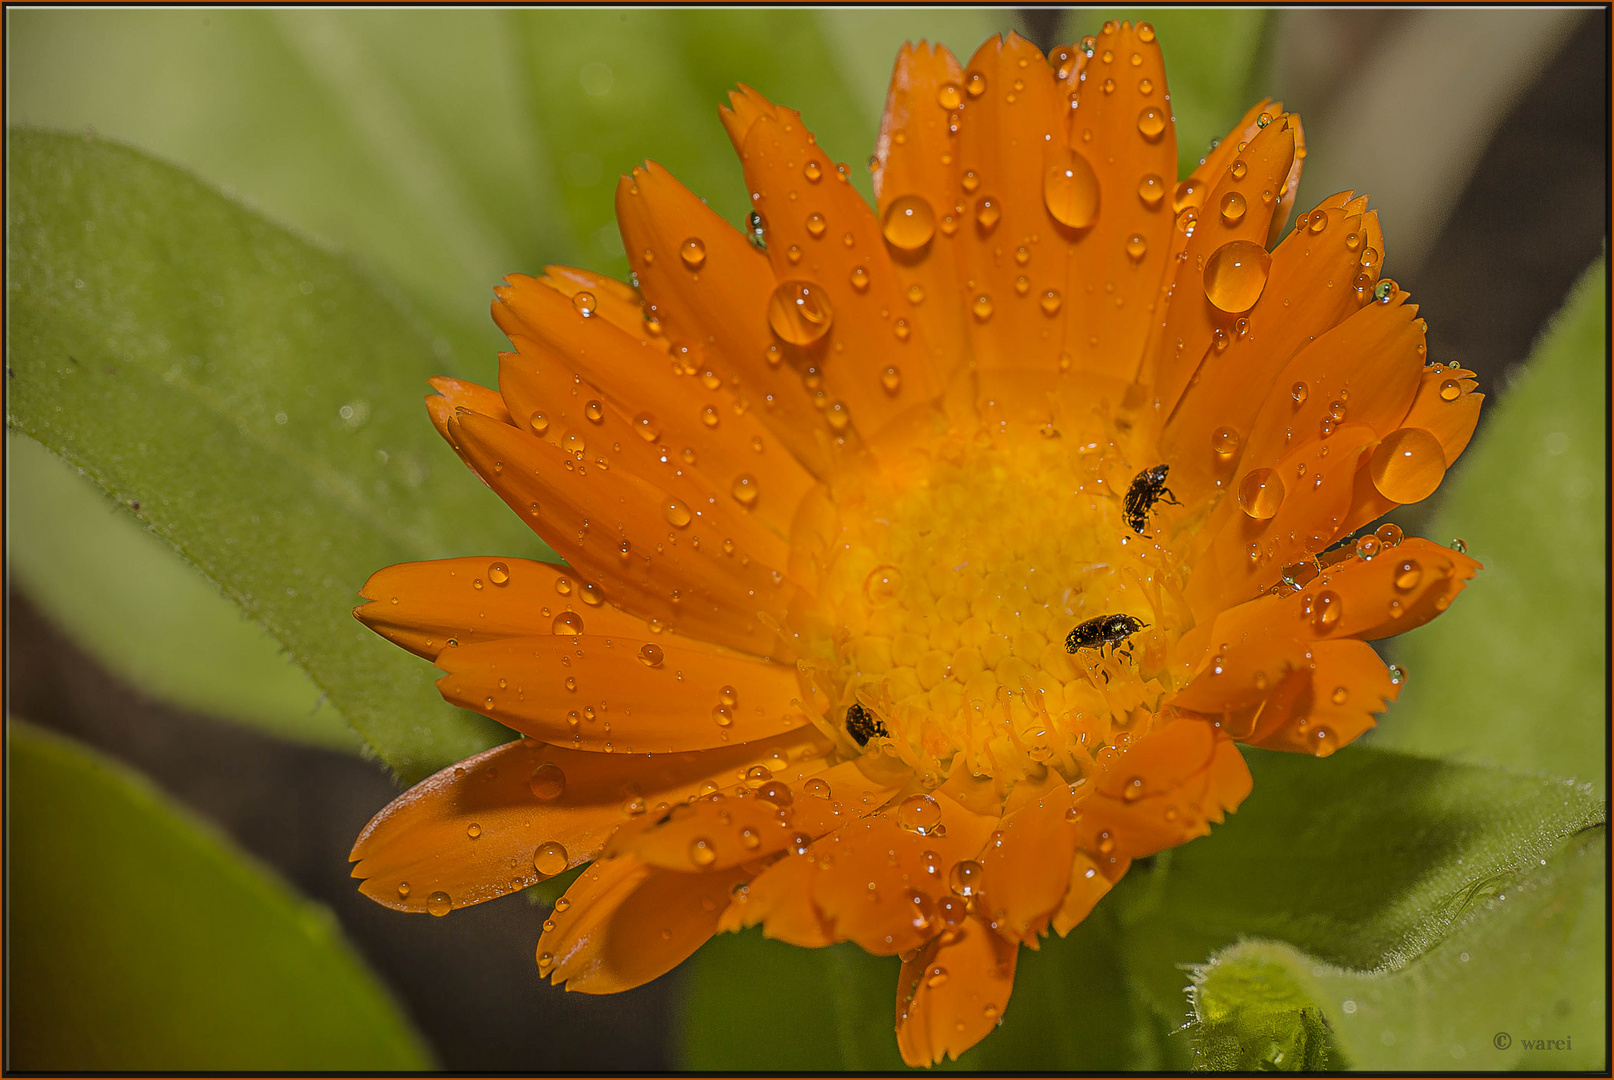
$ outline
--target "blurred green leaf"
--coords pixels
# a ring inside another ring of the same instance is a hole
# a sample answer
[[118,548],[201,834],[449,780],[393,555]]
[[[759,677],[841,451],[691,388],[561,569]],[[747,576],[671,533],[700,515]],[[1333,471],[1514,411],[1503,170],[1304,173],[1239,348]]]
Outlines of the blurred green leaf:
[[14,130],[10,139],[10,190],[8,422],[69,460],[185,554],[234,601],[277,638],[392,768],[411,780],[509,736],[502,727],[440,701],[432,667],[377,638],[351,618],[357,590],[371,572],[396,561],[472,553],[541,556],[549,553],[488,489],[472,481],[424,417],[418,398],[437,363],[409,317],[338,260],[224,199],[172,167],[98,140]]
[[136,775],[54,735],[14,721],[8,725],[8,1067],[30,1071],[270,1071],[415,1070],[429,1067],[427,1052],[395,1006],[343,939],[330,912],[299,897],[166,800]]
[[[1375,970],[1343,970],[1283,944],[1245,943],[1224,950],[1196,978],[1200,1035],[1214,1034],[1200,1067],[1305,1069],[1353,1067],[1370,1070],[1594,1070],[1606,1067],[1604,892],[1607,880],[1604,828],[1584,831],[1529,873],[1508,876],[1504,892],[1474,905],[1442,941],[1406,964]],[[1325,1041],[1337,1044],[1343,1056],[1330,1061],[1292,1052]],[[1262,1014],[1275,986],[1289,987],[1288,1001]],[[1223,1053],[1233,1039],[1248,1053],[1235,1058]],[[1229,1015],[1207,1015],[1208,1004]]]
[[1222,138],[1253,104],[1273,92],[1265,84],[1267,41],[1271,12],[1255,8],[1178,8],[1078,9],[1067,14],[1058,37],[1069,43],[1096,32],[1106,19],[1150,22],[1155,28],[1165,60],[1172,110],[1175,116],[1180,174],[1186,176],[1206,153],[1212,140]]
[[1394,655],[1411,673],[1399,702],[1373,736],[1376,745],[1461,760],[1489,762],[1603,783],[1607,749],[1606,523],[1607,269],[1601,259],[1583,278],[1521,372],[1488,416],[1448,482],[1451,489],[1428,531],[1437,540],[1461,536],[1485,568],[1446,616],[1394,643]]
[[211,10],[37,10],[15,13],[8,23],[12,65],[7,79],[10,123],[95,131],[183,165],[212,185],[225,185],[251,206],[354,253],[360,264],[398,284],[427,321],[439,370],[491,383],[502,338],[487,316],[491,288],[504,274],[580,257],[577,240],[557,205],[554,171],[525,102],[522,52],[513,11]]
[[29,438],[8,435],[9,556],[13,580],[81,646],[118,675],[147,693],[185,707],[234,720],[289,738],[335,748],[357,749],[362,741],[279,644],[190,567],[174,556],[171,546],[146,531],[61,460]]

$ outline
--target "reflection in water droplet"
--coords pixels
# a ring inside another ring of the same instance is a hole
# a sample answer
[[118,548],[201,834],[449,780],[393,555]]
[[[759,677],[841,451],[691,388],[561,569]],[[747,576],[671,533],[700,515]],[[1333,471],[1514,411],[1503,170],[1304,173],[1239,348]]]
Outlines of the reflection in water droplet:
[[1358,558],[1369,561],[1375,557],[1382,549],[1382,544],[1373,533],[1359,537],[1354,546],[1354,551]]
[[1238,502],[1241,509],[1248,517],[1260,521],[1269,520],[1275,516],[1281,506],[1285,492],[1281,479],[1274,469],[1262,468],[1253,470],[1242,479],[1238,492]]
[[1296,406],[1303,404],[1307,399],[1309,395],[1309,390],[1307,384],[1302,381],[1297,381],[1291,388],[1291,396]]
[[593,293],[585,291],[580,291],[572,296],[573,307],[585,318],[592,317],[597,307],[597,299]]
[[1100,191],[1098,179],[1091,164],[1076,150],[1066,150],[1062,161],[1057,161],[1045,171],[1043,189],[1045,204],[1050,214],[1061,224],[1074,229],[1086,228],[1095,221],[1099,213]]
[[647,667],[660,668],[664,659],[664,651],[660,646],[648,643],[641,646],[637,653],[637,659]]
[[551,802],[561,797],[566,790],[566,778],[563,770],[557,765],[551,762],[545,762],[534,769],[529,779],[529,788],[533,796],[541,802]]
[[829,331],[833,320],[833,310],[827,297],[817,285],[803,281],[786,281],[779,284],[771,294],[768,307],[768,322],[775,334],[788,343],[800,346],[812,345],[823,338]]
[[1376,489],[1386,498],[1399,503],[1412,503],[1426,498],[1436,490],[1444,476],[1446,468],[1444,452],[1438,439],[1429,431],[1419,428],[1401,428],[1388,435],[1374,451],[1369,464],[1370,476]]
[[929,829],[940,821],[941,813],[940,804],[930,795],[921,793],[909,796],[900,803],[897,810],[897,823],[903,829],[922,832]]
[[935,231],[935,214],[928,201],[918,194],[906,194],[895,199],[886,210],[882,222],[882,234],[887,242],[898,249],[908,251],[918,250],[930,241]]
[[978,862],[971,860],[964,860],[954,864],[949,873],[949,886],[952,892],[958,896],[965,897],[973,896],[978,890],[984,871]]
[[1259,299],[1266,285],[1272,257],[1259,245],[1250,241],[1236,240],[1218,247],[1207,259],[1203,277],[1204,291],[1208,300],[1221,311],[1232,314],[1248,311]]

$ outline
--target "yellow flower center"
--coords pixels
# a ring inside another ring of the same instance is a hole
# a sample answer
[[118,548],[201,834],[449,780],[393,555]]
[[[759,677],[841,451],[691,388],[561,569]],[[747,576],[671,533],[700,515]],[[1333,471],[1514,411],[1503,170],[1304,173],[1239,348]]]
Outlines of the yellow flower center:
[[[834,523],[816,530],[822,579],[809,647],[809,678],[831,722],[842,726],[854,704],[885,733],[877,745],[935,784],[961,766],[1008,781],[1052,767],[1072,780],[1144,729],[1169,686],[1168,649],[1189,621],[1181,596],[1184,574],[1163,530],[1147,525],[1148,538],[1127,527],[1122,500],[1135,475],[1156,461],[1127,459],[1110,418],[1097,412],[1045,422],[993,422],[967,437],[953,430],[921,441],[833,484]],[[1078,625],[1113,614],[1131,616],[1146,626],[1096,647],[1067,652],[1066,639]]]

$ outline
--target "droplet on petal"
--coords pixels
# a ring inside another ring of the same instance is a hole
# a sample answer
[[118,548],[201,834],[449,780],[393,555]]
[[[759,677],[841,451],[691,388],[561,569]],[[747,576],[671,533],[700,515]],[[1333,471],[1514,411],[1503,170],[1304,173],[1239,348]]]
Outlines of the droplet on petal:
[[1243,313],[1253,307],[1265,289],[1272,258],[1260,245],[1250,241],[1236,240],[1218,247],[1207,259],[1203,281],[1206,298],[1218,309],[1229,314]]
[[1260,521],[1269,520],[1275,516],[1281,506],[1285,492],[1281,479],[1274,469],[1261,468],[1253,470],[1242,479],[1238,492],[1238,502],[1241,509],[1248,517]]
[[1062,162],[1057,162],[1048,168],[1044,177],[1044,198],[1049,213],[1061,224],[1074,229],[1086,228],[1095,221],[1099,211],[1100,195],[1099,182],[1092,166],[1081,154],[1068,149]]
[[769,327],[784,341],[799,346],[809,346],[819,341],[829,332],[833,319],[833,310],[827,297],[817,285],[803,281],[784,281],[776,287],[770,297],[768,308]]
[[1370,476],[1375,487],[1385,498],[1402,504],[1420,501],[1434,492],[1445,475],[1446,467],[1443,450],[1438,439],[1429,431],[1419,428],[1401,428],[1388,435],[1374,451],[1369,464]]
[[692,237],[685,240],[680,247],[680,257],[686,267],[692,270],[697,270],[703,265],[706,258],[706,251],[704,243],[698,238]]
[[921,248],[931,240],[934,234],[936,221],[933,209],[925,198],[917,194],[907,194],[899,197],[888,206],[882,221],[882,233],[886,241],[894,247],[904,251],[913,251]]

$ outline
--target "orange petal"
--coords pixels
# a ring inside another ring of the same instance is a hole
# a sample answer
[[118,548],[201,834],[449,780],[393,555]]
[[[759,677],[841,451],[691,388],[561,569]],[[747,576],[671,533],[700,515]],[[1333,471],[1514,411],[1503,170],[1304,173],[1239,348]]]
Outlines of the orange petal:
[[544,880],[533,864],[541,844],[558,843],[569,868],[594,858],[617,828],[648,808],[679,803],[773,755],[817,754],[826,744],[814,731],[803,730],[749,745],[674,755],[603,755],[564,749],[529,740],[506,743],[439,772],[406,791],[372,819],[355,843],[353,876],[364,879],[361,891],[386,907],[413,912],[427,911],[432,894],[445,892],[453,908],[468,906]]
[[1376,725],[1375,714],[1382,712],[1399,696],[1399,684],[1393,680],[1384,662],[1367,642],[1354,640],[1318,641],[1312,647],[1313,665],[1307,672],[1306,689],[1284,708],[1263,711],[1256,728],[1245,742],[1270,749],[1328,756]]
[[1052,916],[1051,927],[1062,937],[1088,916],[1096,905],[1108,892],[1130,866],[1130,859],[1121,859],[1112,864],[1109,858],[1100,859],[1086,852],[1077,850],[1074,854],[1069,873],[1067,888],[1060,906]]
[[[957,152],[961,183],[952,211],[960,222],[956,237],[960,275],[957,286],[963,295],[973,358],[980,368],[1015,367],[1054,370],[1063,345],[1068,283],[1069,234],[1050,214],[1044,195],[1044,175],[1048,169],[1065,166],[1067,149],[1060,141],[1067,110],[1043,54],[1033,45],[1012,31],[1005,40],[993,35],[970,59],[965,77],[966,103],[960,115]],[[1043,306],[1051,290],[1056,296]]]
[[1358,638],[1368,641],[1401,633],[1424,624],[1444,610],[1482,566],[1468,556],[1417,537],[1409,537],[1368,561],[1352,555],[1308,582],[1303,589],[1280,596],[1268,594],[1226,610],[1216,617],[1208,642],[1213,651],[1225,642],[1230,648],[1256,634],[1262,627],[1286,627],[1303,640]]
[[823,918],[813,901],[811,884],[816,872],[816,856],[810,851],[805,854],[792,854],[772,864],[744,888],[735,892],[719,923],[719,930],[731,932],[764,922],[764,936],[805,948],[820,948],[836,942],[832,928]]
[[1251,789],[1251,777],[1233,740],[1198,718],[1179,718],[1139,740],[1099,778],[1096,790],[1079,806],[1078,843],[1100,865],[1143,857],[1209,833],[1209,823],[1220,822],[1225,813],[1236,809]]
[[1289,172],[1279,192],[1278,203],[1271,222],[1266,243],[1268,247],[1277,242],[1282,233],[1295,202],[1303,168],[1303,162],[1307,154],[1302,123],[1298,114],[1289,114],[1289,122],[1294,132],[1295,146],[1295,156]]
[[[645,867],[629,857],[600,861],[568,889],[566,911],[558,907],[538,945],[541,974],[549,974],[553,983],[566,983],[568,989],[593,994],[613,993],[639,986],[673,969],[715,933],[718,916],[727,904],[729,891],[747,876],[738,869],[712,874],[683,874]],[[546,954],[553,959],[549,966],[542,961]]]
[[[799,835],[815,838],[877,809],[895,789],[867,777],[853,760],[826,769],[822,756],[793,762],[787,770],[771,770],[767,778],[757,781],[755,796],[748,785],[730,795],[712,795],[660,819],[648,818],[622,829],[612,842],[610,854],[631,853],[646,864],[687,872],[718,870],[764,857],[785,849]],[[813,793],[831,791],[828,797]]]
[[379,635],[427,659],[435,659],[451,638],[459,644],[554,633],[574,634],[585,621],[591,633],[646,638],[651,634],[646,622],[598,600],[597,591],[567,568],[526,559],[469,557],[400,564],[375,572],[360,591],[370,602],[355,609],[354,616]]
[[1340,534],[1353,495],[1358,458],[1378,440],[1371,426],[1349,421],[1336,427],[1327,438],[1317,438],[1315,433],[1295,445],[1277,462],[1274,474],[1284,487],[1282,502],[1274,516],[1260,521],[1241,510],[1236,492],[1224,497],[1204,531],[1211,539],[1210,547],[1198,558],[1186,594],[1198,618],[1208,618],[1215,611],[1276,583],[1284,567],[1325,549]]
[[[766,255],[659,165],[651,162],[618,183],[616,212],[630,261],[646,299],[646,311],[657,321],[666,339],[689,351],[698,371],[711,370],[724,384],[735,385],[755,409],[761,423],[815,475],[829,471],[821,440],[830,430],[809,406],[811,398],[795,369],[782,363],[783,355],[769,332],[766,320],[767,303],[776,283]],[[702,246],[696,266],[694,250],[684,246],[693,240]]]
[[1191,682],[1166,702],[1173,707],[1209,715],[1228,713],[1262,701],[1291,671],[1309,669],[1313,661],[1308,643],[1299,640],[1286,628],[1267,626],[1253,629],[1247,637],[1228,649],[1206,657]]
[[457,410],[463,408],[488,416],[505,423],[513,423],[499,393],[471,382],[445,377],[434,377],[427,381],[439,394],[425,398],[429,413],[440,434],[447,438],[447,423]]
[[1177,165],[1176,136],[1160,47],[1151,37],[1146,42],[1130,23],[1110,24],[1098,34],[1076,109],[1070,110],[1066,138],[1071,149],[1085,159],[1099,179],[1099,209],[1095,224],[1077,234],[1067,279],[1061,287],[1067,308],[1064,348],[1077,368],[1130,379],[1136,376],[1152,315],[1151,306],[1167,273],[1174,219],[1172,205]]
[[1034,801],[1004,816],[998,834],[979,859],[983,872],[983,905],[996,932],[1036,948],[1038,936],[1047,930],[1050,917],[1059,909],[1071,882],[1070,866],[1076,852],[1077,832],[1073,819],[1074,803],[1070,787],[1056,774],[1050,774],[1050,782]]
[[911,1067],[928,1067],[945,1057],[956,1058],[995,1029],[1012,992],[1018,945],[995,934],[972,918],[933,940],[918,956],[903,965],[897,993],[897,1040],[905,1063]]
[[796,589],[762,559],[768,555],[780,560],[782,552],[725,551],[718,536],[691,536],[690,543],[664,542],[671,531],[663,514],[666,494],[622,470],[583,469],[562,450],[517,429],[464,413],[451,424],[451,433],[481,474],[492,479],[501,499],[524,516],[574,569],[601,587],[607,600],[682,633],[760,656],[783,654],[784,647],[765,619],[781,621]]
[[[1286,236],[1273,252],[1268,286],[1249,314],[1216,340],[1203,368],[1191,382],[1162,434],[1163,457],[1171,463],[1173,491],[1189,504],[1211,492],[1224,462],[1208,452],[1214,433],[1223,427],[1241,436],[1241,473],[1251,467],[1270,466],[1276,455],[1254,449],[1263,437],[1282,439],[1286,430],[1307,430],[1293,422],[1292,388],[1297,379],[1284,373],[1297,356],[1361,309],[1351,284],[1358,254],[1347,245],[1346,236],[1361,236],[1361,220],[1324,205],[1305,218],[1308,223],[1322,220],[1327,227],[1315,234],[1308,225]],[[1318,391],[1310,405],[1325,411],[1331,399]],[[1250,392],[1251,387],[1272,388],[1264,395]]]
[[[794,703],[801,695],[794,667],[728,653],[711,646],[670,639],[655,642],[591,635],[509,638],[445,650],[435,661],[447,674],[436,684],[446,700],[487,715],[536,738],[607,753],[668,753],[750,742],[804,726],[809,720]],[[659,651],[659,663],[650,664],[651,650]]]
[[748,512],[763,519],[780,537],[787,536],[795,507],[815,483],[757,417],[759,403],[712,378],[705,378],[699,365],[674,370],[665,343],[643,334],[633,336],[606,319],[581,316],[557,282],[512,275],[496,292],[495,317],[511,339],[528,338],[548,348],[581,378],[594,386],[626,418],[648,415],[664,446],[682,457],[687,450],[718,491],[731,491],[738,477],[754,474],[760,442],[773,465],[771,487],[746,507]]
[[[816,368],[821,372],[824,413],[836,435],[853,423],[866,436],[872,436],[901,411],[937,396],[942,388],[922,333],[916,327],[900,334],[894,322],[906,305],[876,217],[834,162],[818,145],[795,111],[780,109],[777,117],[761,115],[746,134],[742,159],[748,188],[757,195],[752,204],[765,221],[769,258],[779,284],[769,302],[767,321],[787,359],[801,370]],[[886,363],[901,368],[900,393],[892,394],[880,380]],[[868,363],[870,357],[884,358],[885,364]]]
[[1186,207],[1198,208],[1203,205],[1211,189],[1248,142],[1263,130],[1258,120],[1263,113],[1274,119],[1284,113],[1282,102],[1271,99],[1262,99],[1250,108],[1228,133],[1209,148],[1189,177],[1195,184],[1185,185],[1178,198],[1177,212]]
[[[919,329],[932,356],[931,367],[945,380],[961,368],[969,356],[969,333],[964,306],[956,302],[960,279],[956,247],[960,216],[955,212],[960,172],[951,126],[954,115],[947,103],[964,101],[964,74],[956,58],[944,45],[905,44],[897,56],[876,147],[874,185],[882,226],[892,214],[891,232],[898,240],[889,246],[903,302],[897,316]],[[905,394],[900,367],[896,373],[899,394]],[[923,240],[927,210],[929,237]],[[914,198],[923,199],[924,207],[914,207]],[[898,198],[905,204],[891,210]]]
[[1263,246],[1275,208],[1276,193],[1294,160],[1293,130],[1282,117],[1263,128],[1220,176],[1207,178],[1215,181],[1197,219],[1195,230],[1172,277],[1172,298],[1143,369],[1145,376],[1152,376],[1162,415],[1169,416],[1213,345],[1213,332],[1218,328],[1231,328],[1236,316],[1213,307],[1206,293],[1205,272],[1212,255],[1231,241],[1244,241]]

